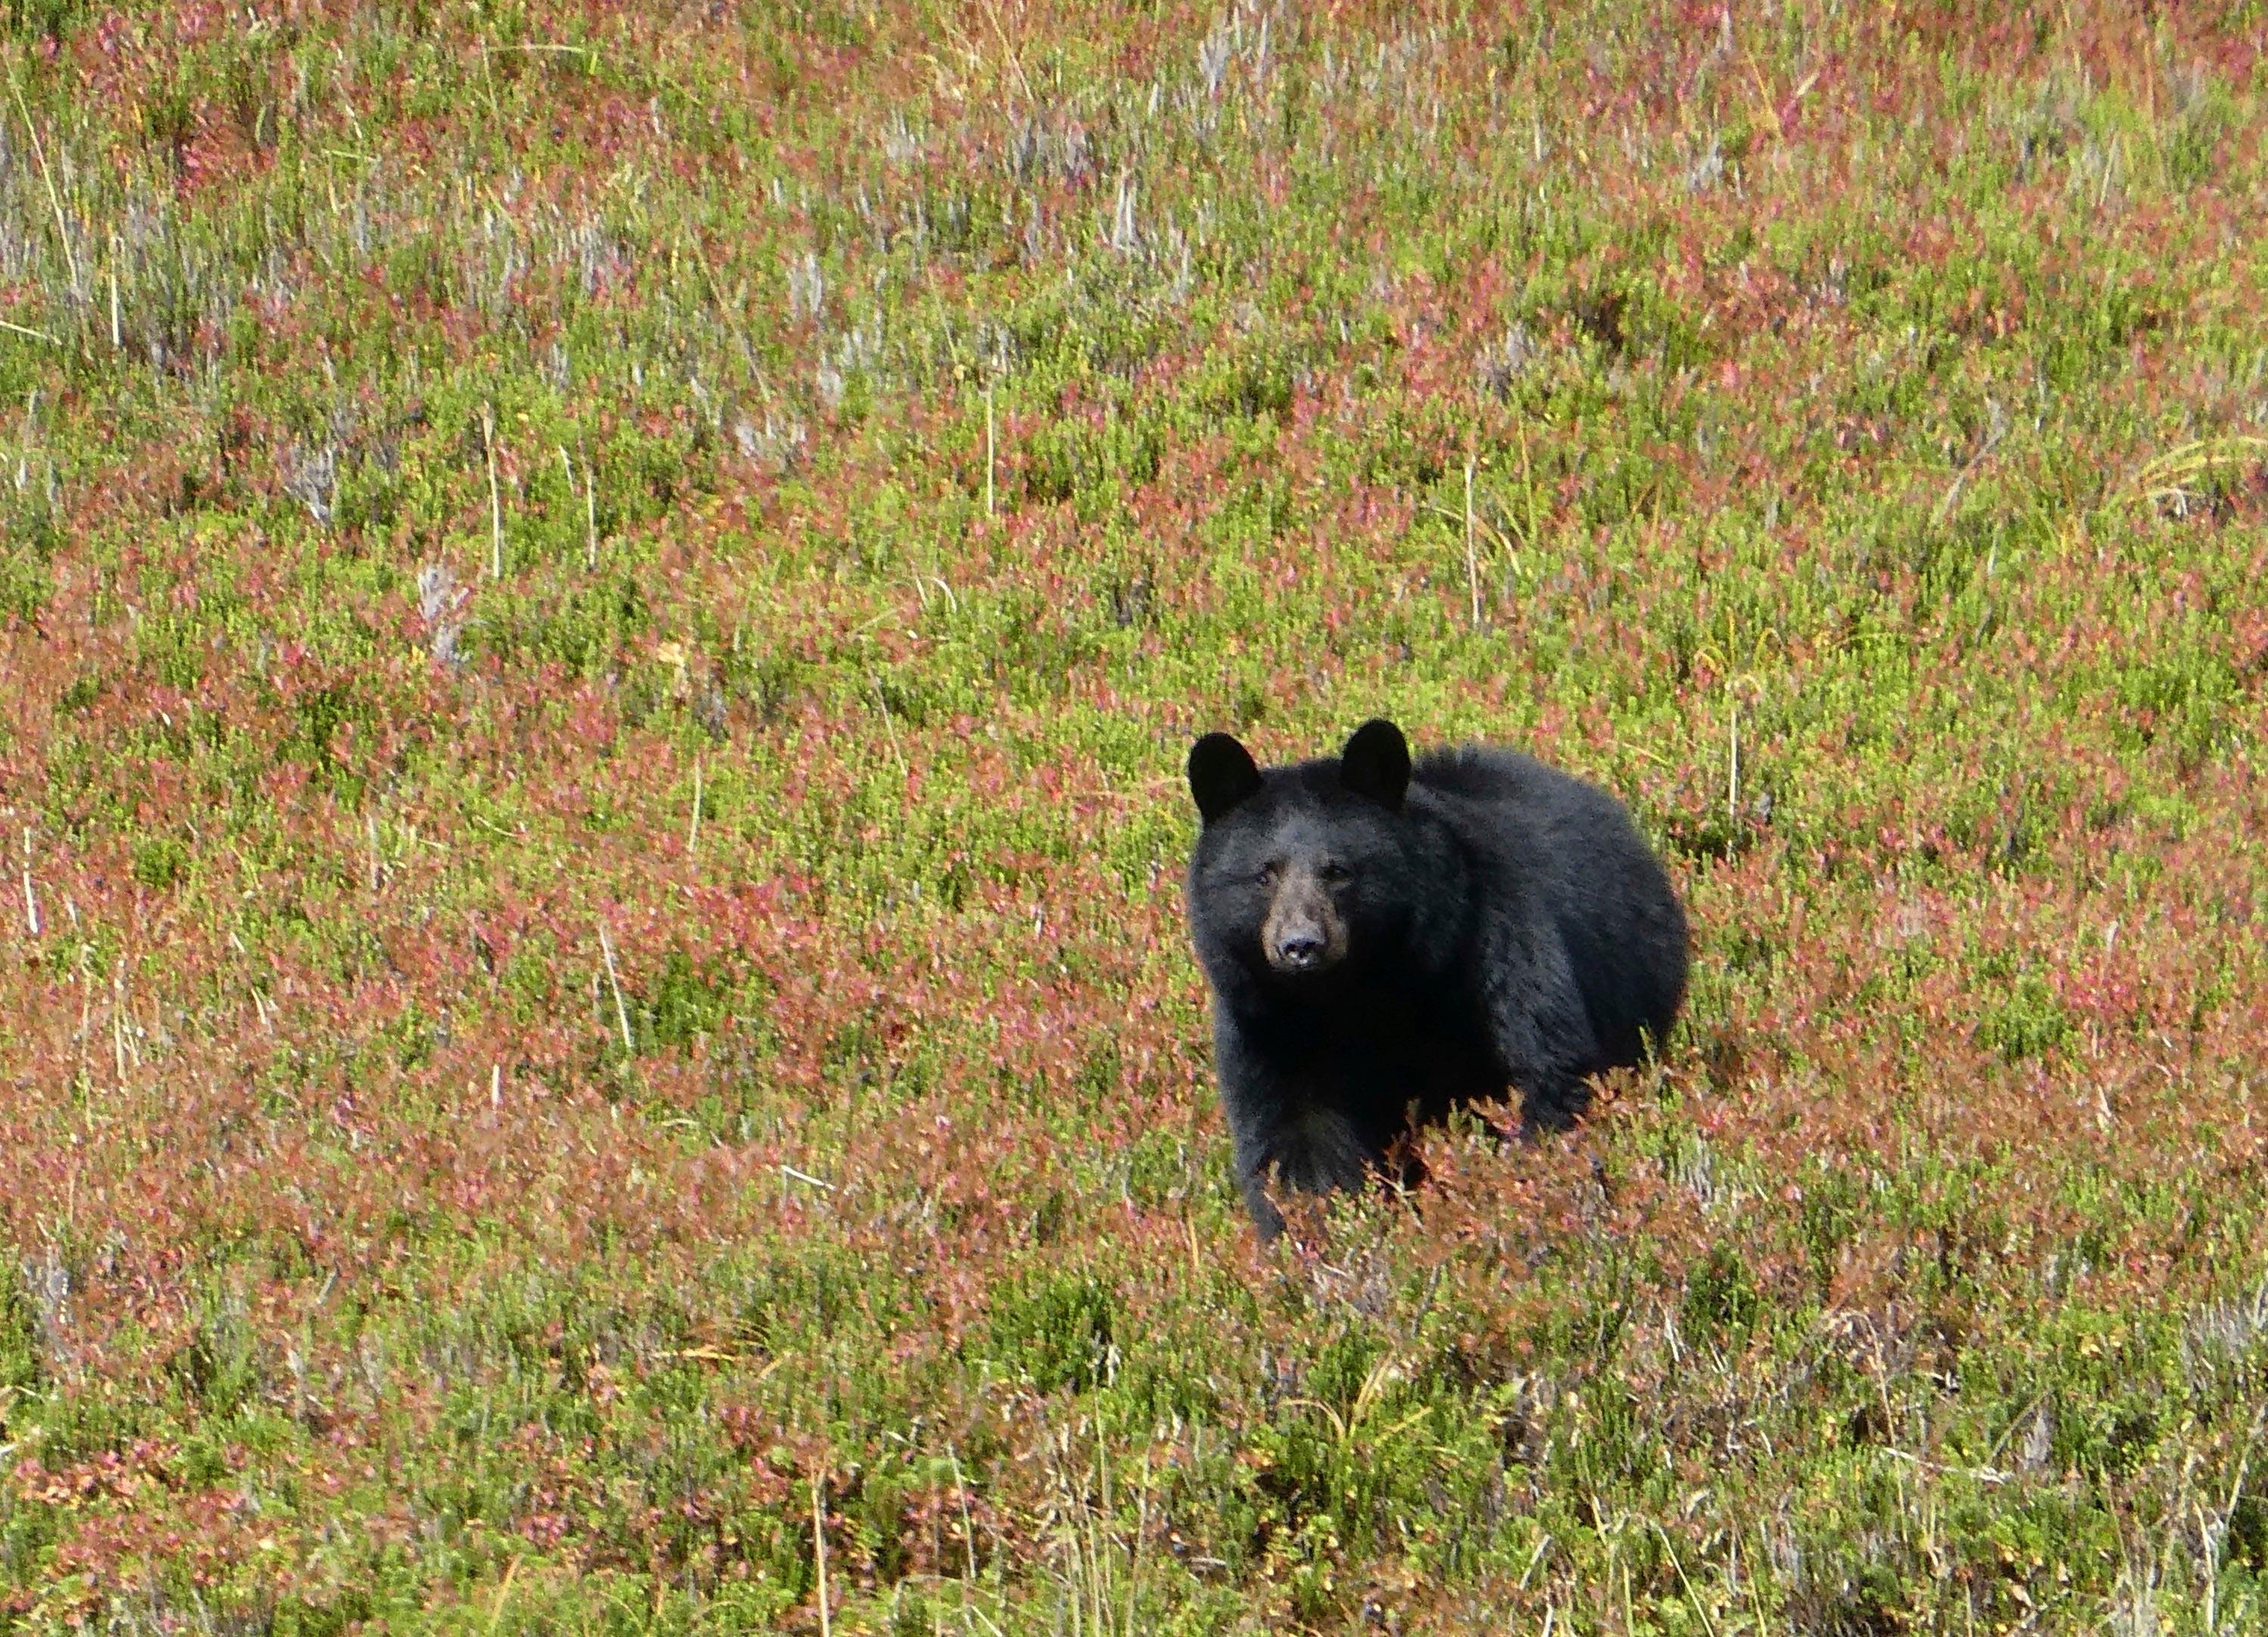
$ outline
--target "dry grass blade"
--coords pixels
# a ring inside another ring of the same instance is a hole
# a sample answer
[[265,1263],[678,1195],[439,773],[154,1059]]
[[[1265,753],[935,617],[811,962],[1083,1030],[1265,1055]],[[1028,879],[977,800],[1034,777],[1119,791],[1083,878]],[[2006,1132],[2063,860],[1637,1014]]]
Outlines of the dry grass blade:
[[2183,496],[2190,481],[2209,474],[2254,468],[2268,462],[2268,437],[2250,435],[2231,435],[2189,441],[2167,451],[2147,461],[2120,487],[2118,499],[2127,503],[2153,504]]

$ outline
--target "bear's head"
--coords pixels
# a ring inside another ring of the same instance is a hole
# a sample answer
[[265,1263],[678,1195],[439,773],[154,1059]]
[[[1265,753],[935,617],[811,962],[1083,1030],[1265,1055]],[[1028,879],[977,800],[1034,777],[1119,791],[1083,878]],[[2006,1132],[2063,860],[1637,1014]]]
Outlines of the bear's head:
[[1372,952],[1401,917],[1407,894],[1402,818],[1412,766],[1407,742],[1394,723],[1373,719],[1354,732],[1339,758],[1263,770],[1236,738],[1217,731],[1197,740],[1189,756],[1188,778],[1204,826],[1190,872],[1190,904],[1200,942],[1283,984],[1307,985]]

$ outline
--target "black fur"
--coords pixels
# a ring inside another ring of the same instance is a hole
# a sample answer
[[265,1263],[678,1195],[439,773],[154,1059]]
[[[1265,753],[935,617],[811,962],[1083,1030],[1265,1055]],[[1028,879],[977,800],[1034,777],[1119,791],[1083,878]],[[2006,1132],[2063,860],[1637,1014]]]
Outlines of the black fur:
[[1196,951],[1213,992],[1217,1065],[1241,1189],[1263,1238],[1284,1225],[1266,1190],[1270,1179],[1310,1193],[1359,1186],[1373,1172],[1415,1181],[1415,1165],[1388,1160],[1410,1126],[1516,1090],[1528,1130],[1564,1127],[1588,1104],[1587,1075],[1638,1062],[1674,1023],[1686,987],[1687,925],[1673,885],[1619,803],[1601,789],[1510,752],[1470,746],[1412,760],[1397,727],[1373,720],[1351,737],[1342,756],[1260,770],[1234,738],[1211,733],[1192,747],[1188,776],[1204,824],[1189,867],[1188,906]]

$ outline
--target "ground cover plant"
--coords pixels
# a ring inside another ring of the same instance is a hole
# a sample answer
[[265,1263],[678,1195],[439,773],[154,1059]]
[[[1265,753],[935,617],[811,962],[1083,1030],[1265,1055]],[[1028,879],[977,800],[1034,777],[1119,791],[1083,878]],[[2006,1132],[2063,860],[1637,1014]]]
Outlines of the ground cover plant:
[[[1559,5],[302,4],[135,7],[9,0],[0,150],[0,1607],[27,1631],[1778,1632],[2246,1630],[2268,1613],[2268,1252],[2262,1248],[2264,480],[2263,14],[2257,5]],[[1573,1137],[1505,1156],[1470,1128],[1432,1141],[1423,1215],[1374,1199],[1263,1253],[1236,1198],[1178,900],[1190,738],[1229,727],[1266,759],[1301,754],[1369,715],[1531,750],[1621,793],[1671,861],[1696,930],[1689,1021],[1660,1065],[1620,1077]]]

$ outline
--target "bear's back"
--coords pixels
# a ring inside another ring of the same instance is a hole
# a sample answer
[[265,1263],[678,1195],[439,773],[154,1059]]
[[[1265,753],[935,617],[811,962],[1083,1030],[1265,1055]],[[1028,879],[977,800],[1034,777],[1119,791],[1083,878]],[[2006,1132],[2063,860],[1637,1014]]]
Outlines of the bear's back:
[[1587,836],[1643,848],[1622,804],[1600,788],[1515,752],[1470,745],[1426,754],[1413,766],[1412,784],[1450,799],[1451,810],[1486,816],[1491,828],[1510,827],[1507,842],[1556,857],[1564,848],[1551,838],[1564,836],[1580,850]]
[[1412,784],[1438,798],[1432,804],[1454,831],[1481,881],[1487,919],[1546,915],[1572,956],[1578,981],[1609,1055],[1619,1061],[1635,1059],[1638,1028],[1666,1031],[1682,999],[1685,978],[1686,930],[1683,911],[1666,872],[1619,800],[1600,788],[1516,752],[1477,745],[1426,754],[1413,767]]
[[1520,752],[1488,745],[1471,744],[1425,752],[1415,760],[1411,775],[1413,782],[1440,792],[1476,798],[1546,799],[1572,791],[1598,792],[1580,781]]

